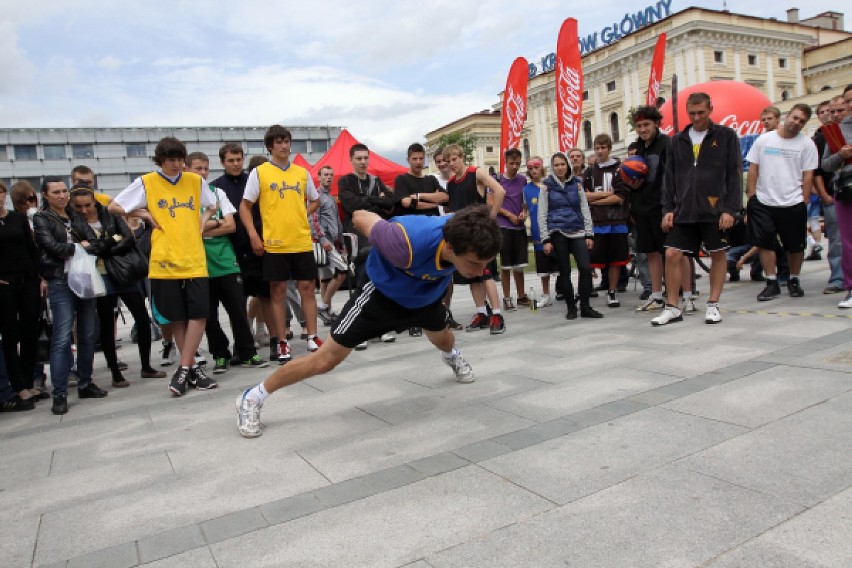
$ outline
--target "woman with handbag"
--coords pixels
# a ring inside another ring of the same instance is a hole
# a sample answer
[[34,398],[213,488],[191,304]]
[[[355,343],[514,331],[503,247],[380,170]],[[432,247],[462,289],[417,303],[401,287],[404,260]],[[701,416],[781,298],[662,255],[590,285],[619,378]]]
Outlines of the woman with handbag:
[[97,312],[100,325],[100,340],[103,352],[112,376],[113,387],[122,388],[129,386],[118,365],[115,342],[115,309],[119,298],[124,302],[134,319],[137,329],[137,344],[140,357],[142,378],[164,378],[167,374],[152,368],[150,363],[151,333],[150,320],[139,285],[147,274],[148,261],[136,246],[135,237],[124,220],[109,213],[106,208],[96,201],[92,189],[75,187],[70,194],[74,211],[81,215],[99,240],[108,244],[101,249],[97,263],[98,269],[105,281],[107,294],[97,299]]
[[8,378],[12,388],[22,401],[50,398],[34,388],[34,369],[36,361],[36,351],[39,328],[40,284],[38,272],[38,255],[27,216],[15,211],[7,210],[5,204],[7,192],[6,186],[0,181],[0,333],[3,339],[3,350]]
[[68,411],[67,393],[69,376],[73,362],[71,347],[71,333],[76,317],[77,345],[77,388],[79,398],[104,398],[108,393],[92,382],[93,363],[96,338],[95,322],[96,314],[96,299],[81,299],[69,287],[66,265],[74,255],[78,244],[89,254],[97,255],[106,244],[98,240],[84,219],[69,208],[69,193],[64,179],[57,176],[47,176],[42,184],[43,208],[33,217],[36,243],[41,252],[41,275],[47,281],[48,295],[54,324],[51,344],[50,371],[53,388],[53,399],[52,412],[60,416]]

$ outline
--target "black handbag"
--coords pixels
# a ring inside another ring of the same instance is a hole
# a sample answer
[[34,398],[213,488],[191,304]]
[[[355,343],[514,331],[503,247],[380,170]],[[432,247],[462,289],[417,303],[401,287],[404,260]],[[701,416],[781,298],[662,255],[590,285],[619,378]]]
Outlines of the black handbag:
[[834,187],[834,199],[842,203],[852,203],[852,168],[843,166],[845,167],[836,175]]
[[39,323],[39,334],[37,339],[36,360],[39,363],[49,363],[53,327],[52,322],[48,308],[46,299],[42,297],[42,311]]
[[104,258],[104,262],[108,275],[117,286],[122,287],[131,286],[144,278],[148,275],[149,261],[134,244],[121,255],[112,255]]

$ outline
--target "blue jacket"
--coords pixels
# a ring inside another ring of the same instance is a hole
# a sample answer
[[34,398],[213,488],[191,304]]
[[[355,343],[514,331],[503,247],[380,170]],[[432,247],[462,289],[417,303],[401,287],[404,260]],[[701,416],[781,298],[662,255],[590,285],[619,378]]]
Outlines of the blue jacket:
[[590,212],[584,193],[573,177],[564,184],[551,174],[544,181],[546,189],[539,198],[539,221],[543,242],[548,242],[551,233],[558,231],[567,235],[582,233],[588,238],[593,238],[593,227]]

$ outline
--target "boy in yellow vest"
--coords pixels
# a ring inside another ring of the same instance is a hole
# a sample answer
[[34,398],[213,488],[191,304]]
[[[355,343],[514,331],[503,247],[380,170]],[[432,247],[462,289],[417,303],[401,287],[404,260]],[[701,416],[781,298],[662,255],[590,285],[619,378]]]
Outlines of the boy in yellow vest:
[[[323,344],[317,336],[317,305],[314,293],[317,270],[313,252],[313,245],[308,218],[319,206],[319,195],[307,170],[290,162],[291,132],[281,125],[273,125],[265,132],[264,143],[271,155],[271,160],[257,167],[249,174],[239,213],[250,239],[253,252],[263,258],[263,277],[269,282],[273,321],[267,323],[272,334],[279,339],[278,364],[285,364],[291,359],[290,347],[286,337],[285,305],[288,280],[296,280],[306,321],[308,351],[314,352]],[[252,207],[256,201],[259,205],[262,221],[262,236],[257,233],[252,216]],[[310,204],[306,208],[306,199]]]
[[176,396],[184,395],[188,384],[199,389],[212,389],[218,386],[195,361],[194,357],[203,335],[209,310],[208,299],[209,292],[206,256],[202,240],[202,228],[216,210],[217,204],[214,193],[204,190],[205,181],[197,174],[183,171],[187,152],[183,143],[174,137],[166,137],[158,142],[153,159],[160,169],[136,179],[116,197],[109,207],[111,213],[124,216],[131,214],[144,219],[153,227],[149,274],[153,304],[162,316],[171,322],[181,358],[180,364],[169,385],[169,390]]

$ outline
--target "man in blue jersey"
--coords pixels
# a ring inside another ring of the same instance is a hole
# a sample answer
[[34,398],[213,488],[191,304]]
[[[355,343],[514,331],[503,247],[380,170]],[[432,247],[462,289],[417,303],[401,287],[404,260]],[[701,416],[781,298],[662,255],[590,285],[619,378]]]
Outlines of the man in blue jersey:
[[367,236],[373,246],[366,263],[367,281],[342,309],[328,337],[318,350],[279,369],[256,387],[248,389],[237,398],[238,428],[243,437],[261,436],[260,409],[268,396],[279,389],[313,376],[329,372],[345,359],[359,343],[393,330],[414,326],[421,327],[429,340],[441,351],[444,363],[451,367],[458,382],[469,383],[474,381],[472,369],[455,346],[454,334],[446,325],[446,309],[441,301],[455,271],[467,278],[480,277],[501,248],[501,232],[486,205],[467,207],[450,216],[404,216],[383,220],[378,214],[364,210],[353,211],[352,220],[359,233]]

